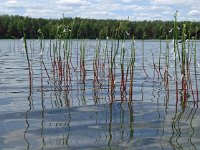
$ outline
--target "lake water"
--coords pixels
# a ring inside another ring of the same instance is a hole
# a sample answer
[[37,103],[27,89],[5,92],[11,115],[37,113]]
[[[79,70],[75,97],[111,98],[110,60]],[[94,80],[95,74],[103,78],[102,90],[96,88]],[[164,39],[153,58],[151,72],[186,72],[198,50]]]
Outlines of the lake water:
[[[184,91],[182,87],[182,77],[178,65],[177,80],[175,80],[176,74],[174,70],[173,47],[173,42],[169,40],[169,47],[166,46],[166,41],[153,40],[135,41],[135,58],[133,80],[133,86],[130,85],[130,71],[126,74],[130,58],[132,41],[121,42],[101,40],[103,41],[89,40],[70,40],[70,51],[68,64],[63,53],[64,41],[46,40],[41,42],[38,40],[27,40],[31,67],[31,76],[29,72],[23,40],[0,40],[0,149],[100,149],[153,149],[200,149],[200,110],[198,107],[199,84],[200,74],[199,69],[200,55],[199,51],[200,45],[199,40],[186,45],[189,51],[188,56],[191,59],[189,71],[190,75],[187,81],[187,92],[184,100]],[[121,90],[121,68],[120,61],[122,48],[125,48],[124,59],[124,68],[125,78],[127,74],[126,90]],[[110,84],[110,68],[117,46],[119,50],[116,54],[113,70],[114,70],[115,78],[113,90]],[[190,50],[194,48],[196,43],[197,49],[197,62],[195,71],[193,62],[194,52]],[[167,70],[167,81],[164,77],[167,49],[169,52],[169,58]],[[84,63],[84,68],[81,64],[81,52],[85,48]],[[144,49],[144,63],[143,60],[142,49]],[[161,67],[159,72],[159,55]],[[133,89],[130,95],[130,86]],[[96,52],[99,52],[96,60]],[[162,52],[160,53],[160,43]]]

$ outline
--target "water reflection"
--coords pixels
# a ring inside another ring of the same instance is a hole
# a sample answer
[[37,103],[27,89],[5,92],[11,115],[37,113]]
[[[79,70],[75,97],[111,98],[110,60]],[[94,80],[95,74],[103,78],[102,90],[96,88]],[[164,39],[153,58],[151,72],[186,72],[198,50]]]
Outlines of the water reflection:
[[[100,148],[119,149],[129,149],[133,148],[138,149],[184,149],[187,147],[197,149],[199,148],[199,120],[198,120],[200,113],[198,107],[189,106],[184,109],[178,108],[172,105],[167,107],[164,105],[158,104],[139,102],[128,103],[125,102],[121,103],[99,104],[95,106],[70,107],[59,109],[53,109],[41,111],[30,111],[24,114],[26,116],[25,120],[27,127],[24,133],[24,139],[26,143],[26,148],[29,149],[35,148],[42,149],[54,148],[52,149],[63,148],[75,149],[84,148],[89,148],[96,149]],[[15,118],[11,115],[9,119],[11,123]],[[9,135],[4,134],[4,138],[9,138]],[[18,129],[12,132],[17,133]]]
[[[91,148],[95,149],[108,147],[110,149],[122,148],[149,149],[161,149],[161,145],[165,149],[184,149],[184,147],[188,147],[198,149],[199,141],[199,117],[200,113],[198,107],[189,106],[184,109],[178,108],[174,106],[166,106],[159,104],[159,105],[151,103],[138,102],[128,103],[125,102],[121,103],[101,104],[94,106],[87,106],[56,109],[44,109],[43,111],[29,110],[25,113],[8,114],[5,116],[1,115],[1,126],[7,124],[8,121],[11,127],[17,123],[23,122],[22,118],[25,116],[25,122],[26,124],[24,134],[24,146],[28,149],[36,148],[37,149],[46,149],[51,148],[55,149],[64,147],[73,149],[84,148]],[[7,143],[2,145],[2,149],[7,147],[13,141],[11,136],[16,133],[19,137],[15,141],[21,142],[19,132],[23,130],[23,126],[19,126],[8,133],[3,133],[1,132]]]
[[26,141],[27,145],[26,149],[29,149],[29,141],[26,136],[26,135],[28,131],[30,126],[29,121],[28,122],[29,116],[28,118],[29,110],[30,112],[33,107],[32,96],[32,84],[30,84],[29,87],[29,95],[27,99],[28,99],[29,103],[29,105],[27,106],[29,106],[27,111],[25,113],[25,122],[27,127],[26,128],[24,132],[24,140]]
[[[197,149],[197,145],[194,144],[192,140],[192,139],[196,140],[196,137],[194,137],[194,131],[196,132],[192,124],[193,121],[195,121],[194,117],[198,108],[199,107],[194,107],[191,109],[181,109],[179,112],[176,107],[174,116],[172,122],[172,131],[173,131],[169,141],[171,146],[175,149],[184,149],[185,146],[190,147],[190,149]],[[187,133],[190,136],[186,136]],[[187,126],[184,125],[187,124]]]

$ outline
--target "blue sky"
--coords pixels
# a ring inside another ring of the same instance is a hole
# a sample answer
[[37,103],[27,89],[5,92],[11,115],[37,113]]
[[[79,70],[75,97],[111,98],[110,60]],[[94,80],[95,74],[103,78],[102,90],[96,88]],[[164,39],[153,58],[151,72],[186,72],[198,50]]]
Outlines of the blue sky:
[[61,18],[63,14],[67,17],[80,17],[85,18],[108,19],[120,19],[141,20],[173,20],[174,13],[178,10],[178,20],[181,21],[185,20],[196,21],[200,21],[200,4],[199,0],[0,0],[0,15],[6,14],[13,15],[17,15],[28,16],[36,18],[42,17],[43,18]]

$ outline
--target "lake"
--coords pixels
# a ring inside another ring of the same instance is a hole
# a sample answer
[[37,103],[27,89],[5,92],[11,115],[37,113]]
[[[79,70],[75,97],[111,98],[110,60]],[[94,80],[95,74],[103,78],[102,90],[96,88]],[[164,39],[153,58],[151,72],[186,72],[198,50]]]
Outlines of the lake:
[[[178,55],[174,55],[174,45],[173,40],[135,40],[134,42],[130,40],[70,40],[66,41],[62,40],[27,40],[28,56],[28,62],[23,39],[21,40],[0,40],[0,149],[78,149],[138,149],[150,149],[154,150],[159,149],[200,149],[200,110],[198,106],[199,102],[199,84],[200,74],[199,69],[200,55],[199,51],[200,45],[200,41],[186,41],[186,53],[187,63],[183,76],[182,64],[178,59]],[[180,42],[180,53],[184,45]],[[197,52],[195,58],[195,47]],[[182,60],[183,55],[180,55]]]

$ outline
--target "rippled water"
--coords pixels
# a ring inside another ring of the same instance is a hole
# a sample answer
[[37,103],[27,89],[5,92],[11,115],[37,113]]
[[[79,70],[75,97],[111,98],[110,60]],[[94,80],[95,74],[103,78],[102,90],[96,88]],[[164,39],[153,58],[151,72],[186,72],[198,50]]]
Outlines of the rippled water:
[[[194,70],[191,69],[191,77],[193,90],[188,90],[187,103],[185,107],[182,106],[180,92],[178,103],[176,97],[176,90],[173,67],[169,72],[169,91],[166,91],[164,82],[154,68],[154,63],[157,64],[158,60],[160,45],[159,41],[154,40],[144,41],[145,57],[145,74],[142,64],[142,41],[135,41],[136,53],[136,58],[134,71],[133,94],[133,102],[129,104],[129,94],[125,95],[123,104],[120,89],[120,70],[116,69],[115,89],[114,95],[110,95],[108,91],[109,90],[107,76],[100,78],[101,85],[94,82],[93,67],[93,61],[95,56],[96,40],[87,40],[86,44],[85,69],[86,74],[84,78],[79,67],[79,58],[76,53],[80,54],[79,49],[80,41],[72,40],[72,47],[73,50],[72,55],[70,74],[70,83],[60,83],[58,76],[52,83],[52,61],[50,55],[50,47],[49,40],[44,41],[44,50],[43,55],[40,55],[40,42],[36,40],[28,40],[28,48],[33,51],[29,54],[33,73],[32,78],[33,84],[29,85],[29,79],[27,63],[23,43],[21,40],[0,40],[0,144],[0,149],[104,149],[199,149],[200,139],[199,128],[200,122],[199,118],[200,114],[197,101],[197,91],[195,91],[195,81]],[[162,48],[161,63],[164,64],[165,60],[165,55],[166,43],[162,40]],[[124,58],[129,58],[131,41],[126,41],[125,47],[127,51]],[[116,68],[120,67],[120,53],[116,57]],[[106,41],[102,41],[100,46],[103,50]],[[105,74],[108,74],[108,66],[105,66]],[[169,43],[171,52],[174,43]],[[196,72],[199,82],[199,67]],[[174,61],[170,58],[170,67]],[[196,46],[199,48],[199,41]],[[164,72],[164,67],[160,69]],[[98,72],[100,77],[102,72]],[[170,53],[171,58],[174,55]],[[114,103],[110,103],[113,99]],[[104,54],[100,53],[101,57]]]

